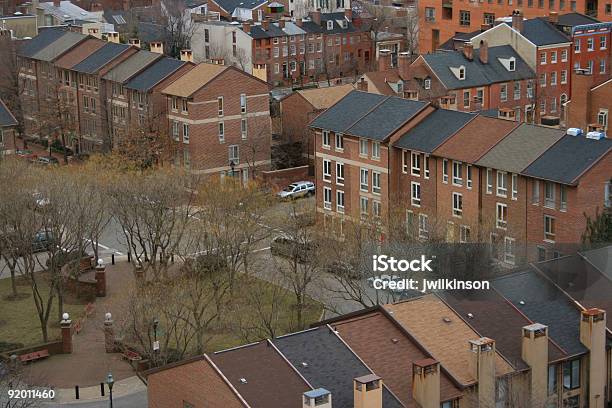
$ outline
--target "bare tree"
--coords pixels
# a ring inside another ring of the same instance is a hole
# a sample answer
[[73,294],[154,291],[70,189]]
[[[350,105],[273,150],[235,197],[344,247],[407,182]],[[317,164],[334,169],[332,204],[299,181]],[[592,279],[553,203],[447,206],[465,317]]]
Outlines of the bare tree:
[[11,398],[10,392],[29,390],[34,391],[28,381],[29,370],[22,366],[15,360],[11,359],[6,363],[0,363],[0,407],[5,408],[37,408],[42,406],[42,399],[30,394],[23,395],[19,394],[18,398]]
[[[20,77],[21,64],[17,54],[17,43],[8,36],[0,36],[0,60],[3,62],[0,68],[0,97],[7,105],[9,109],[17,120],[16,133],[22,137],[25,133],[24,125],[25,121],[25,112],[26,108],[23,104],[22,96],[25,92],[26,88],[26,83]],[[27,147],[24,141],[24,148]]]
[[191,15],[184,2],[179,0],[162,0],[160,4],[162,11],[162,17],[160,22],[164,25],[166,33],[166,44],[168,48],[167,53],[172,57],[179,58],[181,49],[189,49],[194,30],[194,26],[191,20]]

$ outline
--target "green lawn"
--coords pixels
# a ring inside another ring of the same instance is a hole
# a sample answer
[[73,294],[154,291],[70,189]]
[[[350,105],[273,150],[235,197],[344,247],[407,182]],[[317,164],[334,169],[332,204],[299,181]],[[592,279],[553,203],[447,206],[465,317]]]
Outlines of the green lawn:
[[[43,342],[37,310],[32,295],[32,291],[29,285],[23,283],[18,286],[19,293],[29,295],[18,300],[7,300],[6,296],[12,293],[10,279],[0,279],[0,342],[17,343],[23,344],[24,347]],[[57,339],[60,335],[59,323],[57,320],[57,303],[55,300],[51,312],[49,326],[49,340]],[[64,310],[69,313],[73,321],[83,316],[84,312],[84,305],[80,304],[64,304]],[[48,292],[48,287],[42,278],[39,286],[45,297]]]

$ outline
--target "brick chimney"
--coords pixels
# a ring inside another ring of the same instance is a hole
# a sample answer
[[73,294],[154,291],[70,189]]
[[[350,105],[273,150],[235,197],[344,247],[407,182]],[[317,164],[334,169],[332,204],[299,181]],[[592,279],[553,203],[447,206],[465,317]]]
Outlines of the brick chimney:
[[267,31],[269,30],[270,20],[266,19],[261,22],[262,29],[265,31]]
[[403,80],[407,80],[409,77],[409,68],[411,64],[410,57],[410,53],[408,52],[400,52],[398,56],[398,71],[399,75]]
[[302,406],[304,408],[332,408],[332,397],[331,392],[323,388],[318,388],[313,390],[303,393]]
[[164,52],[164,46],[162,42],[152,42],[148,45],[150,46],[150,51],[156,53],[163,54]]
[[558,12],[554,11],[550,11],[548,18],[548,21],[552,24],[558,24],[559,20],[559,16]]
[[545,406],[547,398],[548,358],[548,327],[538,323],[522,327],[522,358],[529,366],[531,370],[530,381],[530,401],[532,406],[536,407]]
[[489,24],[481,24],[480,32],[484,32],[490,29],[491,27],[491,25]]
[[101,37],[100,29],[98,28],[88,28],[87,30],[87,34],[96,38],[101,39],[102,35]]
[[523,32],[524,23],[523,20],[523,15],[522,10],[518,9],[515,9],[512,13],[511,18],[512,16],[512,27],[518,31]]
[[299,27],[303,27],[303,19],[301,18],[297,18],[295,22],[295,24]]
[[382,49],[379,51],[378,62],[378,70],[381,71],[385,71],[390,69],[392,60],[391,57],[391,51],[387,49]]
[[72,322],[68,313],[64,313],[60,322],[62,343],[62,353],[67,354],[72,353]]
[[128,41],[129,44],[134,46],[138,48],[141,48],[141,44],[139,39],[137,38],[130,38]]
[[569,127],[576,127],[585,130],[590,120],[591,107],[590,104],[591,99],[590,95],[593,82],[593,77],[584,70],[577,70],[572,74],[571,81],[571,101],[568,105],[566,122]]
[[280,19],[278,22],[279,28],[281,28],[281,29],[285,28],[285,21],[284,19]]
[[119,36],[119,34],[120,33],[112,31],[114,32],[108,32],[107,35],[107,40],[108,42],[117,43],[117,45],[120,41]]
[[479,59],[482,64],[487,64],[488,62],[488,42],[485,40],[481,40],[479,46]]
[[413,362],[412,371],[412,394],[419,407],[424,408],[440,408],[440,363],[432,358],[420,360]]
[[580,331],[580,341],[589,351],[589,361],[588,368],[589,372],[587,378],[589,379],[588,388],[588,406],[593,407],[602,406],[605,399],[606,373],[606,311],[596,308],[592,308],[581,312]]
[[192,50],[188,49],[186,49],[180,51],[180,60],[182,61],[193,62],[193,54]]
[[321,24],[321,11],[322,10],[318,9],[315,11],[311,11],[309,14],[310,19],[316,24],[320,26]]
[[53,0],[53,3],[54,7],[60,7],[61,3],[61,1],[59,0]]
[[463,49],[463,54],[467,60],[468,59],[470,61],[474,60],[473,59],[474,48],[472,43],[470,42],[468,42],[464,44]]
[[352,13],[352,9],[351,8],[348,8],[344,9],[344,15],[347,21],[350,22],[352,21],[353,17]]
[[368,84],[364,77],[362,76],[359,81],[357,85],[357,89],[361,91],[367,92],[368,90]]
[[478,381],[478,407],[491,407],[495,406],[496,388],[495,360],[496,358],[495,341],[487,337],[483,337],[476,340],[469,340],[468,361],[472,377]]
[[242,23],[242,28],[245,33],[249,34],[251,30],[251,25],[250,21],[246,21]]
[[353,379],[354,401],[354,408],[382,408],[382,391],[383,383],[382,378],[374,374],[371,374]]

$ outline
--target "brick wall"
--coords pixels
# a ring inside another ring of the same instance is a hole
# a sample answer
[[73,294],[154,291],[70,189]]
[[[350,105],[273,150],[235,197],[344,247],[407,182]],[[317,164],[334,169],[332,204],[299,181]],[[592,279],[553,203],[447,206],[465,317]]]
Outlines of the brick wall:
[[312,135],[308,128],[308,124],[322,111],[317,110],[297,92],[295,92],[281,101],[282,131],[283,142],[300,142],[303,144],[304,152],[310,155],[314,155],[314,140],[312,140]]

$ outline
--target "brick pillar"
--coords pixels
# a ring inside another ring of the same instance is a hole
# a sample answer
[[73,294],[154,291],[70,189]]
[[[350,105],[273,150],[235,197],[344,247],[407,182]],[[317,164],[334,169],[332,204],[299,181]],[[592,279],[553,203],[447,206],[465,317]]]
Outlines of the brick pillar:
[[95,269],[96,291],[96,297],[106,297],[106,279],[105,266],[101,259],[100,259]]
[[71,321],[68,313],[64,313],[62,317],[63,318],[60,322],[61,329],[62,345],[62,352],[66,354],[72,353],[72,321]]
[[135,270],[136,277],[138,281],[142,281],[144,278],[144,272],[142,266],[143,265],[136,265]]
[[115,340],[113,322],[111,313],[106,313],[105,318],[104,325],[104,329],[105,347],[106,353],[112,353],[115,351],[114,340]]

